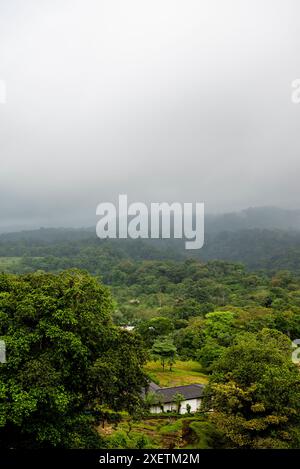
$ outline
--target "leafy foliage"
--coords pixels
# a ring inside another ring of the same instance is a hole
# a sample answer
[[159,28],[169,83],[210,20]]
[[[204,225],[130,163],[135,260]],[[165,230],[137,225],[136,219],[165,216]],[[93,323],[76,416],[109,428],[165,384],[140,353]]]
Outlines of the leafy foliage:
[[146,358],[138,337],[114,327],[110,318],[112,303],[108,290],[95,279],[82,271],[67,271],[57,275],[39,272],[22,276],[2,274],[0,278],[0,334],[7,347],[7,363],[0,368],[0,447],[94,447],[100,445],[98,434],[92,429],[101,419],[101,406],[107,405],[116,410],[130,410],[139,399],[141,386],[145,380],[141,366]]
[[229,347],[215,364],[211,382],[207,389],[207,407],[213,411],[209,413],[209,420],[228,438],[228,446],[252,448],[278,448],[299,447],[300,441],[299,421],[300,399],[300,378],[299,371],[291,361],[290,354],[290,342],[281,332],[265,329],[256,334],[248,333],[239,336],[235,344]]
[[151,350],[152,356],[159,359],[162,366],[163,370],[165,369],[165,365],[168,364],[171,371],[172,367],[172,366],[175,362],[176,354],[176,348],[174,344],[170,338],[165,338],[163,339],[158,339],[155,341]]

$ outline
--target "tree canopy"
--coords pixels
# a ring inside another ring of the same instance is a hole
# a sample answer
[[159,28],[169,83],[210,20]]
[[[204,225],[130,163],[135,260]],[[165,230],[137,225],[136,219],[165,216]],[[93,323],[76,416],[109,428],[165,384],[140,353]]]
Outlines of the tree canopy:
[[145,352],[138,337],[113,326],[110,318],[112,303],[108,289],[85,272],[73,270],[64,272],[57,275],[41,272],[20,276],[4,274],[0,275],[0,338],[5,341],[7,350],[7,363],[0,365],[0,447],[100,447],[99,435],[93,430],[101,418],[102,407],[107,406],[116,411],[132,409],[139,400],[141,387],[145,381],[142,366],[145,360]]
[[227,348],[219,360],[215,362],[213,372],[210,383],[206,390],[207,400],[206,404],[210,410],[208,419],[227,437],[229,447],[256,448],[284,448],[299,447],[300,441],[299,417],[300,407],[300,377],[298,368],[291,362],[291,344],[286,336],[275,330],[264,329],[258,333],[247,333],[239,335],[233,345]]

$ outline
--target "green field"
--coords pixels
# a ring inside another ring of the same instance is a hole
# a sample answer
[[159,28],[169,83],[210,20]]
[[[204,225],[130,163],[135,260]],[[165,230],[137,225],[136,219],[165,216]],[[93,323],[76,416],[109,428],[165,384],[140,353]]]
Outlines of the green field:
[[192,384],[207,384],[207,376],[202,372],[201,365],[194,361],[176,361],[171,372],[167,367],[164,372],[159,362],[149,361],[145,367],[145,371],[162,387],[168,387]]

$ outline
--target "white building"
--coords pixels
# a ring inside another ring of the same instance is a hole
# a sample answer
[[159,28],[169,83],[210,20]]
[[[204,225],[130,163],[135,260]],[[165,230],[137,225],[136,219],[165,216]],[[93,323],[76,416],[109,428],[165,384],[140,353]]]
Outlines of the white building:
[[204,389],[204,385],[198,384],[193,384],[184,386],[180,386],[167,388],[161,388],[154,383],[150,383],[148,392],[154,393],[154,397],[157,402],[150,407],[150,413],[173,412],[177,412],[178,408],[178,404],[176,401],[176,395],[181,395],[184,399],[180,404],[180,408],[179,413],[184,414],[189,411],[193,413],[197,411],[200,407],[203,393]]

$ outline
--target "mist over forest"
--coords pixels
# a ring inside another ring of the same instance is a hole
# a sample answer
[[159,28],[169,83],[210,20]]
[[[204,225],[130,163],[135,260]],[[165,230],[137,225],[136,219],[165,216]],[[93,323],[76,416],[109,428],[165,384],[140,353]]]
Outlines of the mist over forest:
[[[162,458],[196,455],[198,465],[212,464],[217,450],[244,450],[219,453],[223,464],[241,456],[241,465],[252,455],[272,466],[271,452],[257,454],[256,450],[300,449],[300,138],[300,73],[299,0],[42,0],[0,0],[0,434],[1,466],[15,458],[19,467],[40,457],[56,466],[65,455],[68,465],[106,462],[134,469],[151,453]],[[105,219],[115,236],[105,237]],[[280,455],[287,465],[287,451]],[[157,209],[155,223],[152,208]]]

